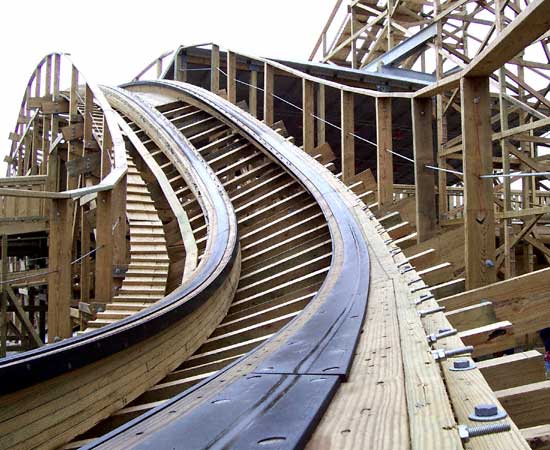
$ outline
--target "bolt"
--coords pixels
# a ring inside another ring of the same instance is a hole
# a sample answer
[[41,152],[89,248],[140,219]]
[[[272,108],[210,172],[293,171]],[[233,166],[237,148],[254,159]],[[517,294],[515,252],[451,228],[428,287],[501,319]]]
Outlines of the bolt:
[[475,414],[478,416],[487,417],[496,415],[498,413],[498,409],[496,405],[492,404],[480,404],[482,405],[477,405],[474,410],[475,410]]
[[511,427],[509,423],[499,423],[495,424],[487,425],[475,427],[469,427],[466,425],[459,425],[458,432],[460,437],[463,442],[468,442],[470,438],[491,434],[494,434],[503,432],[510,431]]
[[473,352],[474,348],[473,346],[463,346],[465,347],[460,347],[455,349],[449,350],[446,351],[446,353],[447,357],[456,356],[466,354],[470,354]]
[[462,355],[467,354],[471,354],[475,348],[472,346],[464,346],[466,347],[461,347],[454,349],[449,350],[439,349],[433,350],[432,353],[433,356],[436,361],[441,361],[445,360],[450,357]]
[[431,294],[425,293],[420,295],[419,299],[414,302],[415,306],[417,306],[430,299],[432,299],[435,297]]
[[507,413],[503,410],[499,410],[497,406],[493,404],[480,404],[474,407],[474,413],[469,415],[469,419],[476,421],[494,421],[503,419],[507,417]]
[[407,266],[409,267],[405,267],[400,270],[400,274],[404,275],[405,274],[410,271],[414,270],[414,267],[412,266]]
[[470,361],[466,359],[461,359],[453,361],[453,368],[456,369],[465,369],[469,367],[470,367]]
[[[420,286],[422,287],[415,288],[410,291],[411,293],[415,293],[422,290],[429,289],[429,286]],[[410,286],[415,283],[419,281],[423,281],[420,279],[416,280],[412,281],[414,282],[409,282],[408,285]]]
[[489,259],[488,258],[485,262],[486,267],[491,268],[495,267],[495,264],[493,260]]
[[419,311],[418,310],[418,315],[422,318],[432,314],[445,311],[445,307],[443,306],[439,306],[430,309]]
[[432,344],[436,342],[440,339],[458,334],[456,329],[440,329],[438,333],[434,333],[427,336],[428,340],[429,343]]
[[476,368],[476,366],[474,362],[468,359],[457,359],[459,360],[454,360],[453,363],[452,367],[449,367],[449,370],[454,372],[455,371],[468,371]]

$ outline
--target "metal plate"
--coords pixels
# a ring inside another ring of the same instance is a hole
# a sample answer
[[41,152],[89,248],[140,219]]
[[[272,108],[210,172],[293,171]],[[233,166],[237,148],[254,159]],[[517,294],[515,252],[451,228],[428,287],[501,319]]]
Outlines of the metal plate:
[[141,442],[132,448],[136,450],[217,449],[239,449],[246,450],[270,448],[279,450],[300,448],[304,446],[333,395],[339,383],[339,376],[252,375],[240,379],[230,385],[221,393],[155,432],[148,432],[147,422],[131,430],[141,434]]

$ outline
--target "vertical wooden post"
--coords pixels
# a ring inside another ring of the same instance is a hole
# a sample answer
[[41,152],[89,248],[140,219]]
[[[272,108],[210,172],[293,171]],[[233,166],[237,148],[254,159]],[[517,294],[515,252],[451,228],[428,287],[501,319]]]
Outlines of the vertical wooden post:
[[307,154],[312,154],[315,146],[315,141],[314,108],[314,83],[306,79],[303,79],[302,98],[302,103],[303,115],[302,119],[303,123],[303,149]]
[[[437,144],[438,160],[438,166],[442,168],[446,168],[446,157],[441,154],[443,147],[447,141],[447,120],[444,111],[443,94],[438,94],[436,98]],[[438,191],[439,195],[438,206],[438,211],[440,220],[447,216],[448,209],[447,186],[447,173],[444,171],[438,171]],[[443,46],[443,38],[442,21],[437,21],[437,34],[434,40],[436,78],[439,80],[443,77],[443,65],[444,61],[440,52]],[[440,0],[434,1],[434,13],[438,15],[441,11]]]
[[[357,55],[357,39],[353,38],[351,42],[351,48],[352,68],[357,69],[359,65]],[[351,24],[351,35],[354,36],[357,30],[357,26],[361,27],[363,24],[357,23],[355,15],[355,8],[351,7],[351,16],[350,20]]]
[[93,146],[93,137],[92,133],[93,129],[93,93],[89,85],[86,83],[85,88],[84,128],[83,137],[84,147],[89,148]]
[[104,116],[103,123],[103,129],[104,131],[102,139],[101,152],[101,161],[100,176],[103,180],[111,171],[112,167],[111,156],[113,150],[112,137],[106,120]]
[[31,175],[38,175],[38,151],[41,146],[41,136],[39,132],[38,119],[35,119],[33,126],[32,141],[31,167]]
[[235,53],[228,51],[227,54],[227,98],[230,103],[236,104],[236,87],[237,65],[237,58]]
[[70,313],[70,306],[72,295],[72,269],[71,265],[72,247],[72,230],[73,210],[72,199],[53,199],[51,203],[50,214],[49,257],[49,271],[53,272],[49,274],[48,291],[48,340],[51,344],[56,337],[67,338],[72,335]]
[[[61,64],[61,54],[55,54],[54,59],[53,85],[53,100],[59,100],[60,94],[60,86]],[[54,141],[57,137],[59,129],[59,119],[56,114],[52,114],[51,117],[52,126],[51,127],[51,140]]]
[[392,154],[387,150],[392,150],[392,111],[391,98],[376,98],[376,105],[377,135],[377,172],[378,204],[379,208],[392,204],[393,200],[393,159]]
[[126,239],[127,229],[126,218],[127,178],[126,176],[113,188],[112,198],[113,228],[112,232],[113,238],[113,264],[118,266],[125,265],[127,260],[126,256],[127,250]]
[[432,121],[432,98],[414,98],[412,102],[413,141],[414,149],[415,171],[416,226],[417,230],[417,240],[419,243],[429,239],[435,235],[437,225],[436,195],[434,181],[434,174],[425,165],[434,165],[434,155]]
[[96,259],[95,292],[95,301],[102,303],[110,303],[112,296],[113,279],[112,275],[113,257],[113,235],[112,192],[110,191],[98,192],[97,199],[96,236]]
[[[90,256],[85,256],[80,263],[80,300],[84,302],[90,302]],[[90,226],[83,207],[81,209],[81,213],[80,217],[81,221],[81,235],[80,239],[81,245],[81,255],[84,255],[90,251]]]
[[42,79],[41,81],[42,73],[42,65],[38,66],[35,72],[35,90],[34,94],[36,98],[41,96],[41,87]]
[[[49,162],[50,157],[49,153],[50,149],[49,132],[51,124],[49,117],[45,116],[42,120],[42,142],[43,160],[41,166],[41,174],[43,175],[48,174]],[[45,88],[45,96],[48,97],[51,95],[51,56],[48,56],[46,61],[45,82],[44,84]]]
[[185,82],[187,81],[187,64],[186,55],[184,51],[180,50],[177,55],[175,59],[175,64],[174,77],[176,81]]
[[2,238],[1,261],[1,278],[2,284],[1,288],[0,323],[0,357],[4,357],[6,356],[8,320],[7,309],[8,299],[8,295],[5,283],[7,279],[8,265],[8,240],[7,235],[3,235]]
[[324,121],[326,116],[325,95],[325,85],[320,83],[317,86],[317,124],[317,146],[323,145],[326,141],[326,125]]
[[[75,66],[72,66],[71,71],[71,79],[69,105],[69,125],[73,125],[80,121],[80,118],[78,114],[79,88],[79,76],[78,71]],[[84,120],[84,140],[88,134],[91,140],[92,132],[92,122],[93,96],[87,84],[85,86],[85,116],[89,116],[89,118]],[[76,140],[70,140],[68,144],[67,162],[84,155],[83,147],[81,142]],[[67,189],[73,189],[78,187],[79,179],[78,177],[71,177],[67,172]]]
[[496,282],[495,253],[495,242],[493,194],[491,179],[480,179],[481,175],[492,173],[492,150],[489,95],[489,83],[487,77],[473,78],[465,77],[461,81],[462,122],[464,179],[465,187],[464,221],[465,227],[465,253],[466,289],[472,289]]
[[[522,189],[521,199],[523,208],[529,208],[538,204],[536,192],[536,177],[523,177],[521,181]],[[525,271],[530,272],[534,270],[534,250],[531,244],[526,242],[522,245],[523,251],[522,263]],[[519,141],[519,150],[525,153],[532,158],[535,158],[535,146],[533,142]],[[518,97],[521,102],[527,103],[525,89],[520,85],[518,85]],[[525,112],[519,110],[518,119],[518,125],[524,125],[528,116]],[[519,64],[517,77],[521,80],[525,80],[525,67]],[[529,167],[523,164],[521,164],[521,171],[528,171]],[[533,135],[533,129],[528,133]],[[512,255],[510,256],[515,256],[515,249]],[[523,57],[522,53],[517,57]]]
[[217,94],[220,89],[220,74],[219,70],[220,66],[220,53],[218,45],[212,45],[211,58],[210,88],[211,92]]
[[394,45],[393,44],[393,34],[392,15],[394,7],[394,1],[392,0],[387,0],[386,12],[387,14],[387,49],[388,51],[392,49]]
[[159,78],[161,77],[163,70],[163,62],[162,58],[158,58],[156,62],[156,68],[157,78],[161,79]]
[[274,89],[274,68],[267,63],[264,63],[264,123],[271,127],[274,123],[274,101],[273,97]]
[[250,83],[249,92],[249,112],[252,116],[257,117],[257,95],[258,77],[258,73],[255,67],[252,67],[250,71],[250,76],[249,85]]
[[[502,232],[504,239],[504,266],[505,278],[511,278],[515,273],[515,250],[512,246],[513,236],[512,219],[502,219]],[[508,108],[504,96],[506,93],[506,71],[504,66],[498,70],[499,90],[500,123],[501,131],[507,130],[509,126]],[[510,174],[510,155],[507,146],[507,139],[501,139],[500,142],[502,158],[502,168],[504,174]],[[504,177],[503,182],[504,187],[503,212],[512,210],[511,199],[511,181],[509,177]],[[499,33],[503,30],[504,26],[503,8],[504,2],[500,0],[495,0],[496,29]],[[520,122],[522,114],[520,111]]]
[[354,94],[343,89],[341,92],[341,152],[342,174],[342,179],[345,183],[355,175],[355,141],[352,133],[354,133]]
[[72,66],[71,75],[70,95],[69,100],[69,123],[72,124],[79,120],[78,109],[78,99],[79,77],[78,69],[74,66]]

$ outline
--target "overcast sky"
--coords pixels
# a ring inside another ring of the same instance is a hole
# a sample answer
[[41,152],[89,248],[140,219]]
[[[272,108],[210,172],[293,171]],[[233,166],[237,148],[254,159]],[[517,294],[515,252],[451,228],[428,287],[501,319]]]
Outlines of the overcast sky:
[[2,61],[0,85],[0,160],[9,150],[8,133],[13,130],[28,79],[39,61],[47,54],[56,51],[71,53],[75,61],[91,81],[104,84],[116,84],[128,81],[156,56],[181,44],[188,45],[211,42],[253,55],[306,61],[336,0],[185,0],[175,1],[159,0],[149,1],[109,0],[79,1],[57,0],[5,0],[0,2],[0,46]]

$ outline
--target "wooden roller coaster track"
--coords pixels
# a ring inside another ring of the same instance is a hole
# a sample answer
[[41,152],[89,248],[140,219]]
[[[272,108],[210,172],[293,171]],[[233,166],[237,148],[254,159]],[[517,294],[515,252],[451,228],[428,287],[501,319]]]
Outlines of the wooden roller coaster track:
[[[550,1],[534,0],[524,7],[517,2],[425,2],[389,0],[383,7],[366,0],[352,0],[348,6],[339,0],[310,58],[320,55],[321,63],[277,61],[220,49],[216,44],[181,47],[154,60],[131,82],[118,87],[97,86],[85,78],[67,55],[55,53],[41,61],[31,77],[11,140],[7,176],[0,181],[2,250],[0,324],[0,449],[365,449],[550,449],[549,393],[540,338],[550,340],[550,250],[547,246],[547,162],[549,89],[532,88],[522,72],[505,67],[509,60],[549,81]],[[521,53],[533,43],[543,47],[547,62],[527,61]],[[485,37],[476,36],[479,27],[491,28]],[[142,79],[156,68],[156,79]],[[471,39],[480,45],[471,56]]]

